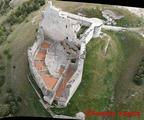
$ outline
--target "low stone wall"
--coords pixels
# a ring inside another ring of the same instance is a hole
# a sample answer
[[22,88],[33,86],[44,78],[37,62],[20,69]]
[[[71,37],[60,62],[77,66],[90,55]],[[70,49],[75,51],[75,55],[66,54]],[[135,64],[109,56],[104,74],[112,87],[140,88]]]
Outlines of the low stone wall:
[[28,56],[29,66],[32,73],[37,84],[41,90],[44,95],[44,96],[48,96],[46,95],[51,94],[51,98],[50,95],[49,96],[49,98],[47,99],[44,98],[47,102],[51,104],[52,102],[53,95],[53,91],[52,90],[47,88],[43,80],[39,74],[36,68],[35,69],[34,60],[30,50],[28,50]]
[[85,32],[80,40],[80,41],[85,43],[85,45],[92,39],[94,30],[94,25],[92,24]]
[[[64,115],[58,115],[52,112],[51,108],[50,110],[50,105],[44,103],[43,99],[41,97],[39,92],[38,92],[33,84],[30,79],[28,75],[27,76],[27,77],[30,83],[35,91],[39,98],[40,103],[41,103],[46,110],[50,113],[51,117],[56,118],[60,119],[58,118],[62,119],[60,118],[64,119],[62,118],[67,119],[72,119],[79,120],[77,119],[84,120],[85,120],[85,116],[84,113],[80,112],[81,113],[77,113],[75,117]],[[81,116],[81,114],[82,114],[82,115]]]
[[[95,26],[93,23],[89,28],[84,34],[84,35],[81,39],[81,43],[82,41],[81,46],[80,55],[83,55],[84,56],[83,60],[82,58],[79,58],[77,70],[76,71],[69,81],[66,86],[66,90],[64,91],[67,91],[66,98],[62,98],[66,100],[67,101],[59,103],[64,106],[67,106],[67,102],[68,103],[70,99],[73,95],[81,82],[83,70],[84,59],[85,57],[86,45],[92,38],[94,34],[94,30]],[[97,31],[100,31],[101,29],[101,27],[97,27]]]
[[70,61],[67,62],[69,63],[67,63],[65,68],[57,83],[54,88],[54,90],[55,92],[58,88],[60,84],[63,79],[64,77],[65,79],[65,75],[69,67],[69,65]]
[[44,97],[44,98],[47,102],[51,104],[54,97],[53,98],[54,94],[54,93],[51,89],[47,88],[43,80],[35,67],[34,63],[34,59],[37,52],[37,50],[38,52],[42,43],[43,41],[44,43],[44,32],[42,28],[43,27],[39,27],[37,38],[38,39],[34,42],[33,46],[28,49],[28,60],[30,69],[32,73],[35,78],[34,78],[39,87],[42,91],[42,92],[44,95],[45,96],[49,95],[47,94],[52,94],[48,96],[52,96],[48,98],[46,98]]
[[74,74],[68,82],[66,86],[65,92],[66,90],[66,96],[65,96],[62,98],[61,99],[65,101],[60,101],[59,104],[65,106],[66,107],[70,99],[73,95],[81,82],[83,70],[84,60],[85,57],[86,43],[82,43],[81,45],[80,54],[79,52],[80,56],[82,53],[84,56],[84,58],[83,59],[79,57],[78,64],[78,66]]

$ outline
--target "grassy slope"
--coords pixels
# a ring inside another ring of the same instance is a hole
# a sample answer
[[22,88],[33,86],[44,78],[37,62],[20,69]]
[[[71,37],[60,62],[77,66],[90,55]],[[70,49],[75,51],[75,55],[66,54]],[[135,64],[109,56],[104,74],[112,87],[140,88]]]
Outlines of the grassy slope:
[[9,16],[11,12],[12,11],[22,4],[23,3],[29,0],[15,0],[15,3],[12,10],[10,10],[2,16],[0,14],[0,24],[7,19],[8,15]]
[[[115,6],[108,5],[104,5],[96,4],[98,5],[90,4],[84,4],[84,5],[78,8],[73,10],[72,12],[76,14],[78,13],[82,13],[83,14],[87,17],[91,17],[89,18],[94,17],[99,18],[105,20],[105,17],[104,19],[100,10],[101,9],[107,9],[112,11],[117,15],[124,16],[124,17],[118,20],[115,21],[117,22],[116,26],[131,27],[140,27],[144,26],[144,22],[141,18],[137,17],[134,13],[129,12],[128,10],[123,8],[119,8]],[[96,8],[97,9],[92,9],[92,8]]]
[[[69,114],[73,114],[79,111],[83,111],[84,112],[89,109],[91,110],[102,111],[103,111],[104,108],[109,105],[111,96],[112,96],[115,82],[116,77],[119,71],[119,67],[117,62],[119,58],[118,57],[119,53],[121,53],[121,51],[118,44],[114,39],[112,41],[111,39],[110,45],[108,49],[107,53],[105,56],[103,47],[105,43],[106,42],[102,39],[98,38],[97,39],[93,39],[87,46],[87,54],[84,66],[84,70],[83,74],[82,83],[81,83],[79,88],[75,94],[72,98],[67,108],[63,109],[63,111],[58,111],[63,113],[65,112],[68,114],[66,111],[69,111]],[[76,100],[78,99],[79,101]]]
[[118,15],[123,15],[124,17],[118,20],[116,20],[117,24],[116,23],[117,26],[130,27],[140,27],[144,26],[144,20],[138,17],[133,13],[132,13],[126,9],[119,8],[115,7],[109,7],[107,8],[113,11]]
[[[87,16],[88,17],[97,17],[101,19],[104,19],[105,20],[100,13],[100,8],[112,10],[115,14],[119,15],[123,15],[125,17],[123,18],[115,21],[117,22],[116,26],[131,27],[143,27],[144,25],[144,21],[140,18],[138,17],[134,14],[128,11],[127,9],[119,8],[115,6],[99,4],[85,3],[78,2],[74,2],[60,1],[52,0],[54,5],[57,7],[62,8],[62,10],[74,13],[78,13],[79,12]],[[92,8],[98,8],[94,10]]]
[[[36,38],[36,30],[38,26],[38,23],[40,19],[36,19],[36,24],[34,25],[33,26],[31,22],[33,18],[41,13],[38,10],[29,15],[23,23],[14,25],[13,28],[13,32],[9,35],[7,40],[0,46],[0,55],[2,55],[2,59],[0,60],[0,64],[6,66],[6,70],[4,71],[0,71],[0,75],[1,75],[5,74],[6,78],[6,81],[3,87],[1,88],[0,89],[1,93],[0,94],[1,95],[0,99],[0,103],[3,103],[4,101],[5,94],[8,87],[11,87],[16,95],[17,95],[21,96],[23,100],[22,104],[20,104],[19,111],[16,115],[17,116],[49,116],[49,113],[46,111],[38,100],[39,100],[35,92],[29,83],[26,77],[27,57],[27,49],[32,45]],[[12,56],[12,58],[11,60],[7,60],[7,56],[4,55],[3,52],[5,49],[9,49]],[[2,23],[9,15],[15,8],[14,9],[8,12],[7,15],[3,16],[0,17],[0,23]],[[65,1],[64,4],[63,4],[55,2],[58,5],[64,5],[63,8],[68,10],[69,6],[66,6]],[[71,6],[73,6],[77,7],[78,5],[78,3],[72,3]],[[13,69],[13,67],[14,66],[17,68]],[[41,9],[42,10],[44,7],[41,8]]]
[[[137,68],[139,62],[144,54],[144,43],[143,38],[135,33],[125,33],[123,36],[120,32],[119,34],[117,33],[122,40],[123,38],[123,41],[121,41],[123,46],[122,47],[127,58],[123,65],[123,68],[118,81],[117,80],[115,95],[115,103],[113,107],[113,110],[118,111],[122,110],[124,111],[131,112],[136,110],[136,111],[141,113],[141,117],[140,115],[137,119],[139,120],[143,120],[143,119],[144,107],[143,101],[144,95],[143,93],[144,89],[144,85],[140,86],[135,85],[132,81],[133,80],[133,76]],[[132,117],[131,120],[135,120],[136,118],[137,117]],[[116,117],[117,120],[120,120],[120,117]],[[131,118],[123,118],[126,119],[126,120]],[[130,96],[133,95],[135,96]],[[139,94],[136,94],[137,93]]]
[[[6,89],[10,86],[13,90],[15,94],[21,96],[23,100],[21,104],[20,103],[19,112],[15,115],[18,116],[49,116],[49,113],[46,111],[38,100],[39,100],[35,92],[28,81],[26,77],[26,73],[27,59],[27,51],[28,47],[32,45],[36,38],[36,29],[38,26],[38,24],[34,25],[32,25],[31,20],[34,16],[38,14],[40,12],[36,11],[38,12],[34,12],[27,18],[29,22],[25,22],[25,20],[23,23],[13,26],[14,30],[9,36],[7,40],[0,46],[0,53],[3,57],[2,56],[1,64],[3,64],[7,65],[7,67],[5,71],[1,72],[1,74],[5,74],[6,78],[6,82],[2,88],[1,87],[2,94],[1,92],[1,97],[0,101],[3,102],[4,96]],[[12,56],[12,59],[7,61],[6,56],[3,55],[3,51],[6,49],[9,49]],[[13,70],[13,66],[16,66],[15,70],[14,68]]]
[[[87,46],[87,56],[85,61],[82,82],[79,87],[78,89],[70,101],[70,103],[67,108],[61,109],[62,110],[54,109],[55,112],[59,113],[74,115],[76,112],[81,111],[86,112],[87,109],[98,111],[96,112],[109,111],[107,110],[111,109],[114,111],[124,110],[125,106],[123,106],[118,102],[122,102],[116,97],[122,97],[126,94],[127,96],[130,96],[131,94],[128,95],[125,93],[128,89],[127,87],[128,85],[131,89],[137,91],[133,87],[134,85],[137,89],[137,86],[133,84],[132,80],[129,78],[133,75],[132,70],[133,72],[136,68],[135,64],[138,63],[140,56],[144,53],[138,51],[141,49],[140,44],[141,46],[140,41],[143,39],[137,34],[132,32],[117,33],[110,31],[104,31],[107,33],[112,37],[112,39],[108,48],[107,54],[105,55],[104,56],[103,48],[104,40],[100,39],[101,38],[93,39]],[[138,96],[142,99],[137,99],[137,97],[135,97],[135,102],[130,102],[128,103],[130,104],[134,104],[132,108],[138,110],[136,111],[143,112],[141,107],[140,106],[143,103],[142,97],[143,95],[142,94]],[[115,95],[116,94],[115,104],[113,108],[109,107],[110,104],[112,104],[111,100],[110,100],[113,95],[114,90],[116,89]],[[130,72],[126,70],[129,68],[127,68],[129,64],[134,67],[130,67]],[[125,76],[130,77],[127,79],[121,79],[121,76]],[[132,60],[135,59],[132,64],[131,62],[129,63],[130,59]],[[135,103],[136,102],[141,104],[139,104],[139,108]],[[126,111],[130,111],[128,105]],[[98,119],[98,117],[92,117],[90,118]],[[125,71],[121,73],[120,70]],[[122,92],[122,89],[126,89],[124,90]],[[125,84],[125,87],[121,87],[124,86]],[[116,106],[118,105],[119,107]],[[89,118],[88,116],[87,119]]]
[[[113,91],[116,80],[119,80],[118,74],[119,76],[121,66],[125,59],[124,53],[123,49],[126,50],[127,48],[121,48],[122,43],[119,40],[119,36],[112,32],[108,33],[112,36],[112,39],[109,46],[107,54],[105,56],[103,51],[102,46],[104,46],[104,41],[100,39],[93,39],[88,45],[87,56],[84,67],[84,72],[82,82],[78,89],[70,101],[70,103],[67,108],[59,110],[54,110],[58,113],[63,113],[73,115],[77,112],[81,111],[85,112],[88,109],[99,111],[103,110],[107,106],[109,105],[111,96],[113,93]],[[9,65],[6,71],[7,78],[7,82],[1,89],[2,93],[0,94],[4,94],[7,87],[9,84],[13,88],[16,94],[22,96],[23,100],[23,104],[20,107],[19,113],[17,113],[18,116],[22,115],[23,116],[48,116],[48,113],[44,109],[39,102],[37,97],[34,91],[26,78],[25,70],[26,66],[26,57],[27,59],[26,52],[27,48],[34,42],[36,33],[35,34],[36,26],[31,25],[31,22],[24,22],[21,24],[15,26],[15,29],[8,39],[0,48],[0,54],[5,48],[9,48],[11,53],[13,56],[11,61],[6,62],[5,57],[0,61],[2,65],[4,63]],[[82,3],[82,4],[70,2],[64,2],[54,1],[53,5],[54,3],[58,7],[62,8],[63,10],[70,11],[80,6],[89,8],[96,5],[90,4],[86,4]],[[28,19],[31,20],[35,15],[40,14],[36,11],[32,16],[30,15]],[[135,97],[135,100],[138,104],[142,102],[140,99],[138,101]],[[12,67],[14,65],[17,67],[14,71]],[[116,94],[122,94],[118,89]],[[133,104],[133,107],[141,108]],[[138,97],[142,99],[142,95]],[[126,44],[132,43],[130,41]],[[2,102],[2,96],[0,99]]]

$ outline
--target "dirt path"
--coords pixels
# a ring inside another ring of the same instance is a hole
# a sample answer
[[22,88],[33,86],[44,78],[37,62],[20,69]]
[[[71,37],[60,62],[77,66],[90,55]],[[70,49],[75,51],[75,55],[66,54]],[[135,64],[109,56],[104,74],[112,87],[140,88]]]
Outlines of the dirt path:
[[102,28],[107,30],[111,30],[118,31],[124,30],[137,31],[143,29],[140,27],[133,28],[121,27],[115,26],[103,25]]

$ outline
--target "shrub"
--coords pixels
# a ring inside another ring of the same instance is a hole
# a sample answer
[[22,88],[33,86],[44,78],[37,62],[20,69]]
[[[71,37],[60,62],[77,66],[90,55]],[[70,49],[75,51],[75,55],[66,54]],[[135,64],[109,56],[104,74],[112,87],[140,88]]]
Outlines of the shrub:
[[5,104],[1,106],[0,112],[0,116],[8,116],[10,112],[10,105],[9,104]]
[[16,99],[17,102],[22,102],[22,98],[19,96],[17,96]]
[[12,116],[16,114],[18,110],[18,106],[17,101],[21,101],[21,97],[17,96],[17,97],[12,93],[12,89],[11,88],[7,88],[6,92],[7,92],[4,97],[4,102],[5,104],[1,106],[3,107],[2,110],[0,106],[0,116]]
[[4,85],[5,81],[5,76],[1,75],[3,76],[0,76],[0,87],[2,87]]
[[13,11],[9,17],[8,17],[6,21],[12,25],[16,23],[20,23],[23,22],[28,15],[30,13],[39,9],[40,7],[41,6],[45,4],[45,0],[31,0],[29,1],[28,1],[24,3],[20,6],[18,8],[14,13]]
[[12,105],[14,106],[11,106],[11,113],[14,114],[17,112],[18,108],[16,105]]
[[134,78],[134,83],[137,85],[142,85],[143,83],[143,78],[137,79],[138,78]]
[[4,97],[4,103],[9,105],[10,108],[9,113],[9,114],[13,114],[12,115],[16,113],[18,110],[17,97],[14,97],[16,96],[12,93],[12,89],[10,87],[9,89],[8,87],[7,92]]
[[8,104],[12,107],[13,106],[16,106],[16,103],[13,101],[12,101]]
[[6,92],[8,93],[12,93],[12,89],[11,88],[7,88]]
[[0,59],[2,59],[2,55],[0,55]]
[[11,53],[10,55],[9,53],[7,56],[8,59],[11,59],[12,57]]
[[142,58],[142,61],[144,61],[144,55]]
[[2,52],[6,55],[10,54],[9,53],[9,51],[10,50],[6,49]]
[[17,102],[13,102],[13,101],[9,103],[10,105],[11,110],[10,111],[11,114],[15,114],[17,112],[18,108],[17,104],[15,103]]
[[5,98],[5,103],[9,103],[13,101],[15,101],[15,97],[11,94],[7,94]]
[[0,14],[3,15],[9,10],[10,6],[9,4],[11,0],[0,0],[0,6],[1,10],[0,8]]
[[0,70],[4,70],[5,68],[5,66],[0,66]]
[[82,26],[78,32],[77,35],[78,40],[79,39],[81,34],[82,34],[86,31],[88,27],[86,26]]
[[133,79],[134,83],[137,85],[142,85],[144,80],[144,60],[143,62],[144,58],[143,56],[140,62],[135,75]]
[[0,25],[0,44],[1,44],[6,40],[8,36],[12,31],[11,27],[9,26]]
[[17,67],[14,65],[13,68],[14,69]]
[[36,32],[38,32],[38,28],[36,28]]

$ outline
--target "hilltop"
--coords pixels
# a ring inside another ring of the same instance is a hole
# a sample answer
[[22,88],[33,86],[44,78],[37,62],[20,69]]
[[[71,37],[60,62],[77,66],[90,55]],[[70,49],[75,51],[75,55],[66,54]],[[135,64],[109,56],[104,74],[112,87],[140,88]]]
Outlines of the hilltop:
[[[129,30],[119,32],[111,30],[106,30],[102,29],[103,34],[99,37],[91,40],[91,41],[87,46],[86,60],[85,61],[82,82],[78,89],[70,101],[69,105],[63,109],[53,109],[54,112],[58,114],[74,115],[78,112],[81,111],[85,113],[88,109],[94,110],[99,112],[104,111],[111,109],[115,111],[123,110],[128,111],[136,110],[143,114],[143,100],[144,94],[143,96],[144,85],[138,86],[133,82],[133,76],[141,59],[144,54],[143,50],[144,48],[144,43],[142,34],[142,30],[136,31],[127,31]],[[27,50],[34,42],[36,40],[38,25],[41,19],[42,11],[44,10],[45,4],[43,4],[36,8],[33,5],[35,4],[30,3],[31,8],[35,8],[30,10],[30,12],[24,13],[18,13],[20,14],[15,16],[13,15],[27,0],[21,0],[23,1],[16,0],[14,6],[10,9],[8,8],[0,17],[0,23],[2,27],[0,27],[0,79],[1,83],[0,90],[1,97],[0,98],[0,103],[3,108],[6,112],[1,114],[0,116],[50,116],[48,112],[44,109],[39,100],[35,92],[29,83],[27,79],[26,73],[27,67]],[[65,11],[78,14],[78,12],[88,17],[97,17],[105,20],[102,15],[101,9],[107,9],[124,16],[124,18],[117,20],[116,26],[129,27],[139,27],[143,26],[143,19],[130,12],[126,9],[118,8],[114,6],[95,4],[82,3],[74,2],[67,2],[57,1],[53,0],[53,4],[57,7]],[[104,50],[107,43],[108,36],[109,36],[110,40],[108,48],[106,54]],[[12,113],[9,109],[13,108]],[[6,99],[10,99],[7,102]],[[130,118],[133,120],[136,118]],[[107,36],[104,36],[105,33]],[[119,118],[115,118],[118,120]]]

